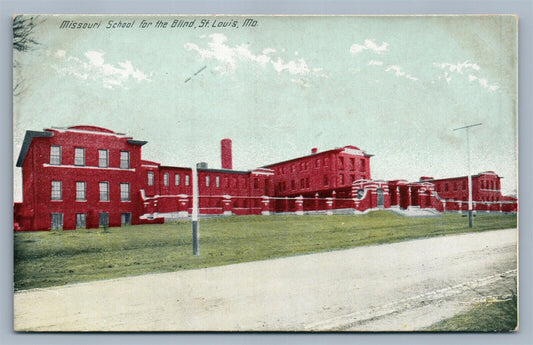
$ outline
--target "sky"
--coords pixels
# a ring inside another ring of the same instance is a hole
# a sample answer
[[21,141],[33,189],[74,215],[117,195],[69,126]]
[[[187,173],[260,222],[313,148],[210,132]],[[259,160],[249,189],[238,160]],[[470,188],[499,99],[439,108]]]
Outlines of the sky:
[[[22,86],[13,100],[14,161],[18,156],[25,131],[79,125],[101,126],[149,142],[143,148],[143,158],[169,165],[190,167],[197,162],[207,162],[211,168],[220,168],[220,139],[233,139],[233,168],[246,170],[309,154],[315,146],[321,151],[352,144],[375,156],[371,158],[372,179],[417,181],[422,175],[440,178],[467,175],[466,132],[452,130],[470,124],[483,123],[470,130],[471,173],[493,170],[502,177],[502,193],[515,194],[517,189],[517,22],[513,16],[410,16],[356,17],[344,16],[286,17],[197,16],[193,17],[154,16],[115,17],[108,16],[43,16],[34,33],[38,45],[28,52],[14,52],[14,82]],[[60,29],[64,20],[80,23],[100,23],[100,27],[89,29]],[[14,200],[21,200],[21,170],[14,167]],[[194,21],[191,27],[170,27],[175,20]],[[110,20],[119,24],[134,22],[132,27],[107,27]],[[254,26],[243,26],[247,17],[256,21]],[[154,27],[158,20],[169,23],[164,27]]]

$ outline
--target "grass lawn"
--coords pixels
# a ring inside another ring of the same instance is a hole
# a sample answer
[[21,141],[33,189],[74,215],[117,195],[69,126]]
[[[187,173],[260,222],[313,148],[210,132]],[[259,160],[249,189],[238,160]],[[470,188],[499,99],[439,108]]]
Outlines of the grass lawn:
[[437,323],[429,327],[426,331],[442,331],[465,332],[500,332],[513,331],[516,327],[518,323],[517,315],[517,299],[515,294],[510,299],[502,301],[494,301],[481,303],[475,306],[470,310],[464,313],[455,316],[451,318]]
[[517,227],[516,215],[478,215],[475,219],[473,229],[468,228],[468,219],[457,214],[445,214],[439,217],[421,218],[409,218],[382,211],[359,216],[347,215],[319,215],[297,216],[292,215],[258,216],[233,216],[204,219],[200,220],[200,257],[192,256],[192,239],[190,222],[169,223],[161,225],[143,225],[118,228],[68,231],[33,232],[14,232],[14,284],[16,290],[61,285],[71,283],[152,273],[174,271],[199,268],[302,254],[393,242],[451,234]]

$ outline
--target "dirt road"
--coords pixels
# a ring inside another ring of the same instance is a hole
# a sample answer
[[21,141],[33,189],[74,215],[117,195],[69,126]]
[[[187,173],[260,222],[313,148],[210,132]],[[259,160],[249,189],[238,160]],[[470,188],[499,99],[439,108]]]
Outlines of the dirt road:
[[449,236],[353,249],[187,271],[140,276],[18,292],[14,297],[15,329],[43,331],[100,331],[253,330],[262,331],[285,330],[289,331],[352,330],[409,330],[418,329],[467,309],[474,302],[492,296],[496,297],[506,295],[514,290],[517,264],[516,229],[509,229],[479,233]]

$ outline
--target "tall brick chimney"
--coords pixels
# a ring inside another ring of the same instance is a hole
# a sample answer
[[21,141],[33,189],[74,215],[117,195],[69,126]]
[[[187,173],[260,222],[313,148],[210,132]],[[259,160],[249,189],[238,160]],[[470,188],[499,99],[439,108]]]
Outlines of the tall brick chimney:
[[226,138],[226,139],[221,140],[221,165],[222,169],[232,169],[232,143],[231,139]]

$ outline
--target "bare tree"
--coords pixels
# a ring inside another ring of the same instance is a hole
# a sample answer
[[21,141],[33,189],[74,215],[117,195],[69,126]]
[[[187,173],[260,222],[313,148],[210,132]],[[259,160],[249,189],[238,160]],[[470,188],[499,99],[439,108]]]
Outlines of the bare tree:
[[34,40],[33,36],[33,32],[36,26],[40,21],[37,16],[28,16],[18,15],[13,18],[13,49],[20,52],[25,52],[32,49],[39,44]]
[[[40,44],[34,39],[34,29],[43,21],[37,16],[16,15],[13,19],[13,48],[15,52],[23,53],[32,50]],[[18,80],[13,83],[13,92],[14,96],[20,95],[23,91],[22,84],[23,84],[21,79],[17,78]],[[13,57],[14,77],[15,75],[15,69],[19,68],[20,65],[16,58],[15,53]]]

